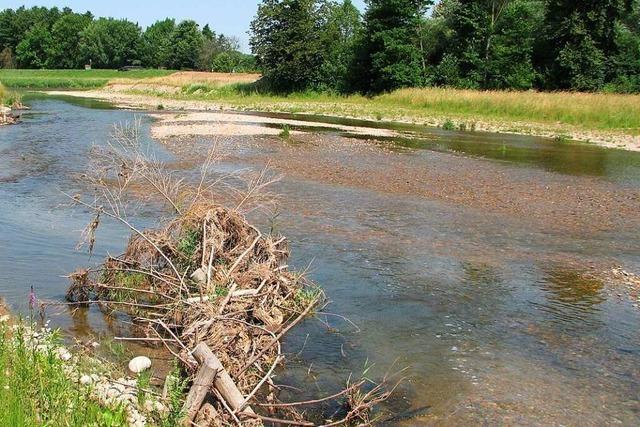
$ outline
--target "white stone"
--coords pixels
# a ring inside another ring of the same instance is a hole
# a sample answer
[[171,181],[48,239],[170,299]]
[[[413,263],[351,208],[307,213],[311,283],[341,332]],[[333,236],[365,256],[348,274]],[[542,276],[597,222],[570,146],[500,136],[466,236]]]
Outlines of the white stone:
[[80,383],[84,385],[87,385],[92,383],[92,378],[88,375],[82,375],[80,378]]
[[190,277],[196,281],[197,282],[202,283],[206,283],[207,278],[207,274],[206,273],[202,268],[199,268],[193,272]]
[[129,370],[134,373],[138,373],[142,372],[151,367],[151,361],[148,357],[144,356],[139,356],[132,359],[131,360],[128,365]]
[[58,356],[61,360],[66,361],[70,360],[72,357],[71,353],[67,350],[66,349],[61,347],[57,351]]

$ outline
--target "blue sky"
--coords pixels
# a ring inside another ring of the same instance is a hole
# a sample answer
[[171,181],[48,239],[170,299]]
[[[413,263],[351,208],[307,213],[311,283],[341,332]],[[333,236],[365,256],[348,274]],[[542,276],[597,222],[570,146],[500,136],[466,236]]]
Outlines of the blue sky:
[[[27,7],[36,6],[57,7],[61,8],[67,6],[78,12],[84,12],[89,10],[96,16],[109,16],[119,18],[127,18],[138,23],[144,28],[159,19],[171,17],[177,20],[188,19],[193,19],[202,25],[209,23],[213,30],[229,35],[237,36],[240,40],[244,51],[248,51],[248,36],[249,24],[256,12],[260,0],[109,0],[96,2],[92,1],[72,0],[63,1],[47,0],[2,0],[0,8],[16,8],[23,5]],[[364,0],[352,0],[357,7],[364,11]]]

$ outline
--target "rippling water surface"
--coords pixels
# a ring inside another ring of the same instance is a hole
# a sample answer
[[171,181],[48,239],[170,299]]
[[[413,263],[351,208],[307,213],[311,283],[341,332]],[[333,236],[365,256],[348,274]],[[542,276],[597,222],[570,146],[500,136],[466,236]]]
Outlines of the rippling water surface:
[[[613,298],[604,283],[585,273],[590,262],[604,258],[617,260],[632,270],[640,271],[640,238],[637,232],[621,229],[599,234],[559,233],[532,226],[526,218],[511,217],[409,195],[378,192],[355,185],[340,185],[288,176],[276,188],[284,196],[276,227],[292,240],[292,263],[301,269],[311,263],[309,275],[325,288],[332,304],[325,310],[348,317],[358,328],[333,315],[319,315],[325,323],[308,320],[288,338],[289,365],[278,380],[297,387],[296,399],[334,393],[349,375],[369,367],[372,378],[407,367],[406,380],[388,404],[395,414],[385,423],[411,425],[526,424],[600,425],[618,423],[636,426],[640,421],[640,312],[623,298]],[[92,144],[106,142],[113,123],[134,119],[134,113],[87,102],[34,98],[20,125],[0,129],[0,292],[12,308],[25,314],[28,286],[33,284],[41,297],[62,301],[67,283],[63,276],[78,267],[96,263],[107,253],[121,251],[127,232],[107,223],[100,229],[98,250],[93,260],[74,249],[79,233],[87,221],[87,214],[70,208],[62,191],[72,194],[79,189],[74,175],[87,169],[87,154]],[[504,164],[561,175],[600,179],[636,191],[640,182],[639,155],[589,146],[560,145],[531,138],[454,133],[412,128],[421,138],[398,140],[409,161],[416,162],[435,151],[482,158],[485,165],[501,173]],[[74,334],[116,333],[121,326],[105,323],[97,314],[71,316],[63,310],[53,320]],[[153,223],[152,211],[136,219],[144,225]],[[241,158],[222,166],[231,169],[246,166]],[[152,121],[142,116],[143,133],[147,134]]]

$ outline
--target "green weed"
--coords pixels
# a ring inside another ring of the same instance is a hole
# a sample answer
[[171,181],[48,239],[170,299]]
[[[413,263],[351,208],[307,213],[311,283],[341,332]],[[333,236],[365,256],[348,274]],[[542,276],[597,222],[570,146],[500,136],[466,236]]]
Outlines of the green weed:
[[123,410],[101,407],[90,398],[89,389],[80,387],[70,379],[64,369],[64,362],[59,358],[54,349],[60,344],[60,335],[54,332],[39,331],[40,349],[35,348],[27,342],[29,334],[23,325],[19,324],[16,330],[10,330],[4,324],[0,326],[0,400],[0,426],[30,426],[34,425],[57,426],[102,426],[106,427],[126,425],[126,415]]
[[191,260],[198,249],[200,245],[201,235],[201,231],[193,229],[189,229],[184,231],[182,237],[178,243],[178,247],[177,248],[179,252],[181,257],[186,260]]
[[281,132],[279,134],[280,138],[285,139],[289,139],[290,137],[290,126],[286,124],[284,124],[283,123]]
[[452,120],[448,119],[446,119],[442,125],[442,129],[445,130],[450,131],[455,130],[455,125]]
[[188,379],[183,376],[178,366],[174,361],[174,366],[171,372],[167,376],[166,382],[167,386],[168,412],[163,418],[160,425],[163,427],[173,427],[180,424],[180,422],[184,415],[183,406],[184,398],[184,394],[187,388]]

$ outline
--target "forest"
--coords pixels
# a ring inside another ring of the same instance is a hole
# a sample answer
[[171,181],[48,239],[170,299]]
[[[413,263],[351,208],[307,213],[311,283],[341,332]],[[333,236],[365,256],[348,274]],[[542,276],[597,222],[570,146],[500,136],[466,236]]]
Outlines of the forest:
[[125,20],[95,17],[89,12],[80,15],[69,9],[23,8],[0,11],[0,65],[4,68],[79,68],[90,62],[94,68],[117,68],[127,65],[140,65],[144,67],[232,72],[259,71],[263,73],[262,87],[277,92],[309,91],[374,94],[407,87],[450,87],[468,89],[601,91],[627,93],[640,93],[640,0],[597,0],[586,2],[562,0],[369,0],[363,13],[348,0],[264,0],[259,5],[250,30],[252,55],[241,53],[237,39],[216,33],[207,25],[201,28],[192,20],[176,23],[174,19],[158,21],[143,31],[138,24]]
[[224,72],[250,72],[256,69],[254,57],[240,52],[238,40],[233,37],[217,34],[207,25],[201,28],[193,19],[179,22],[169,18],[155,22],[143,31],[138,24],[125,19],[95,18],[91,12],[77,13],[69,8],[21,7],[15,10],[7,9],[0,12],[0,68],[49,69],[79,69],[90,63],[93,68],[113,69],[128,66],[142,66],[150,68],[185,69]]
[[266,78],[278,88],[315,89],[345,92],[379,93],[405,87],[426,87],[439,86],[474,89],[558,90],[640,92],[640,0],[612,0],[575,1],[571,0],[369,0],[363,17],[349,0],[339,3],[316,0],[264,0],[252,24],[251,46]]

